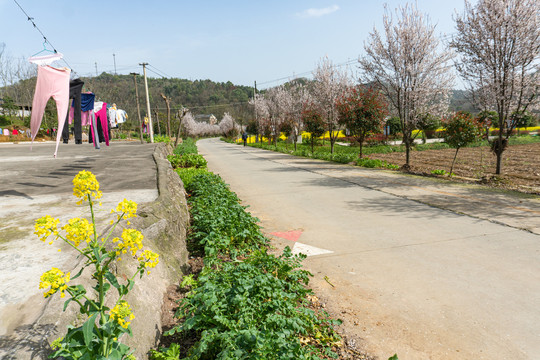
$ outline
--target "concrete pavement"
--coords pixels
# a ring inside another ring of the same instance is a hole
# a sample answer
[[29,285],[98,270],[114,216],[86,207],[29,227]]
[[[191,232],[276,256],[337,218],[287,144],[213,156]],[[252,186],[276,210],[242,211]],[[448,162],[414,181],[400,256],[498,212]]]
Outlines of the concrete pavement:
[[[54,142],[35,143],[30,151],[30,143],[10,144],[0,144],[0,280],[0,345],[10,345],[2,341],[10,336],[14,328],[33,323],[41,312],[46,303],[38,286],[40,275],[52,267],[67,268],[75,262],[76,254],[68,248],[62,247],[62,252],[57,252],[57,244],[50,246],[41,242],[34,234],[34,220],[47,214],[59,218],[62,226],[69,218],[88,215],[86,207],[76,205],[76,200],[72,193],[72,180],[80,170],[89,170],[96,175],[103,193],[103,205],[96,213],[98,222],[103,224],[111,209],[125,197],[140,204],[154,201],[158,196],[155,161],[152,156],[155,145],[130,142],[112,142],[110,147],[102,146],[101,150],[96,150],[90,145],[60,144],[57,160],[53,158]],[[0,346],[0,357],[5,356],[10,349]]]
[[344,320],[344,329],[355,338],[364,350],[384,360],[397,351],[400,359],[532,359],[540,352],[540,291],[540,200],[536,197],[461,184],[453,184],[435,178],[423,178],[329,163],[223,143],[214,139],[198,141],[199,152],[206,156],[210,169],[222,176],[253,214],[261,219],[263,228],[268,234],[292,231],[297,237],[274,236],[274,246],[281,247],[288,245],[295,249],[316,249],[303,264],[314,273],[312,285],[334,315]]

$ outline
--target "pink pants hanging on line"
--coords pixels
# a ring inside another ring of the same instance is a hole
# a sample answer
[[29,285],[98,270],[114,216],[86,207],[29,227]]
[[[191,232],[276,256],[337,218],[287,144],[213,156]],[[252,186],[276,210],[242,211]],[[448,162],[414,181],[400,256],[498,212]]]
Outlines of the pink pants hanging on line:
[[[91,119],[92,111],[93,110],[88,110],[90,111],[81,111],[81,126],[90,126],[92,123]],[[69,117],[68,115],[69,123],[69,124],[73,124],[74,114],[74,108],[75,107],[71,106],[69,112]]]
[[[58,129],[63,129],[64,124],[69,105],[69,88],[70,74],[71,70],[67,68],[62,68],[58,69],[50,66],[38,66],[38,73],[36,87],[32,105],[31,122],[31,138],[33,142],[39,130],[46,105],[50,97],[54,99],[57,107],[58,121]],[[56,146],[54,156],[56,159],[59,144],[62,134],[58,131],[56,139]]]

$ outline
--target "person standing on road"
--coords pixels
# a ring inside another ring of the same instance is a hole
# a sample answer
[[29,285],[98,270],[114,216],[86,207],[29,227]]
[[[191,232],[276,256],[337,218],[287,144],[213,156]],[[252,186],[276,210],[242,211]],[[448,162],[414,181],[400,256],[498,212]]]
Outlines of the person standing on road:
[[242,138],[244,146],[245,148],[247,140],[248,136],[246,131],[244,131],[242,135]]

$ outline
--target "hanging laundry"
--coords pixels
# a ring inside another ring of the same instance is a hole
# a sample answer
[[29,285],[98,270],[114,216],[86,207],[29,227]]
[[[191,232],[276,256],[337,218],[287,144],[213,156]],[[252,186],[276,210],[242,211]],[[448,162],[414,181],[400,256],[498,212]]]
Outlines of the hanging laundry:
[[124,110],[120,109],[119,108],[116,112],[116,123],[118,124],[125,123],[127,120],[127,114]]
[[4,129],[3,131],[3,135],[8,136],[10,135],[10,133],[8,129]]
[[101,102],[94,102],[94,112],[96,119],[98,134],[100,142],[104,141],[108,147],[109,145],[109,123],[107,119],[107,103]]
[[[79,79],[74,79],[69,82],[69,98],[73,100],[74,116],[73,120],[75,133],[75,144],[82,144],[82,135],[81,112],[81,93],[84,82]],[[69,115],[66,109],[65,119],[66,119],[63,127],[59,127],[59,129],[63,129],[62,134],[63,142],[68,144],[69,136]]]
[[18,135],[19,134],[17,130],[18,129],[14,129],[12,132],[13,135]]
[[[51,97],[56,101],[59,128],[62,128],[64,125],[69,104],[69,82],[71,70],[68,68],[56,68],[48,66],[38,66],[38,72],[35,91],[32,105],[31,124],[31,138],[33,142],[39,130],[47,101]],[[60,138],[59,133],[57,136],[54,157],[56,157]]]
[[116,110],[117,112],[116,104],[114,104],[107,110],[108,114],[108,117],[111,129],[112,128],[116,128],[117,126],[117,119]]
[[[94,107],[95,94],[91,93],[81,93],[81,126],[91,126],[91,120]],[[69,124],[72,124],[74,122],[75,110],[74,105],[75,99],[69,113]]]

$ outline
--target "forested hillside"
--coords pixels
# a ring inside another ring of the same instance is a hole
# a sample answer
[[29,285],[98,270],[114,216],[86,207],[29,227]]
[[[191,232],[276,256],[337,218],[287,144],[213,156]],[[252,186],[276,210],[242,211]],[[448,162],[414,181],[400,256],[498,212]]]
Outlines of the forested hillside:
[[[225,112],[229,112],[238,122],[246,122],[253,111],[248,104],[249,98],[253,96],[253,87],[239,86],[230,83],[217,83],[210,80],[192,80],[174,78],[170,79],[164,78],[148,78],[148,84],[152,116],[158,111],[160,118],[166,116],[167,109],[165,101],[160,94],[170,98],[171,114],[183,106],[189,108],[194,115],[203,114],[213,114],[220,120]],[[116,103],[118,107],[127,110],[129,117],[136,118],[136,99],[133,75],[113,75],[104,73],[97,77],[82,78],[85,83],[85,88],[95,93],[98,99],[111,103]],[[142,116],[146,115],[146,103],[143,76],[137,76],[137,82]]]

